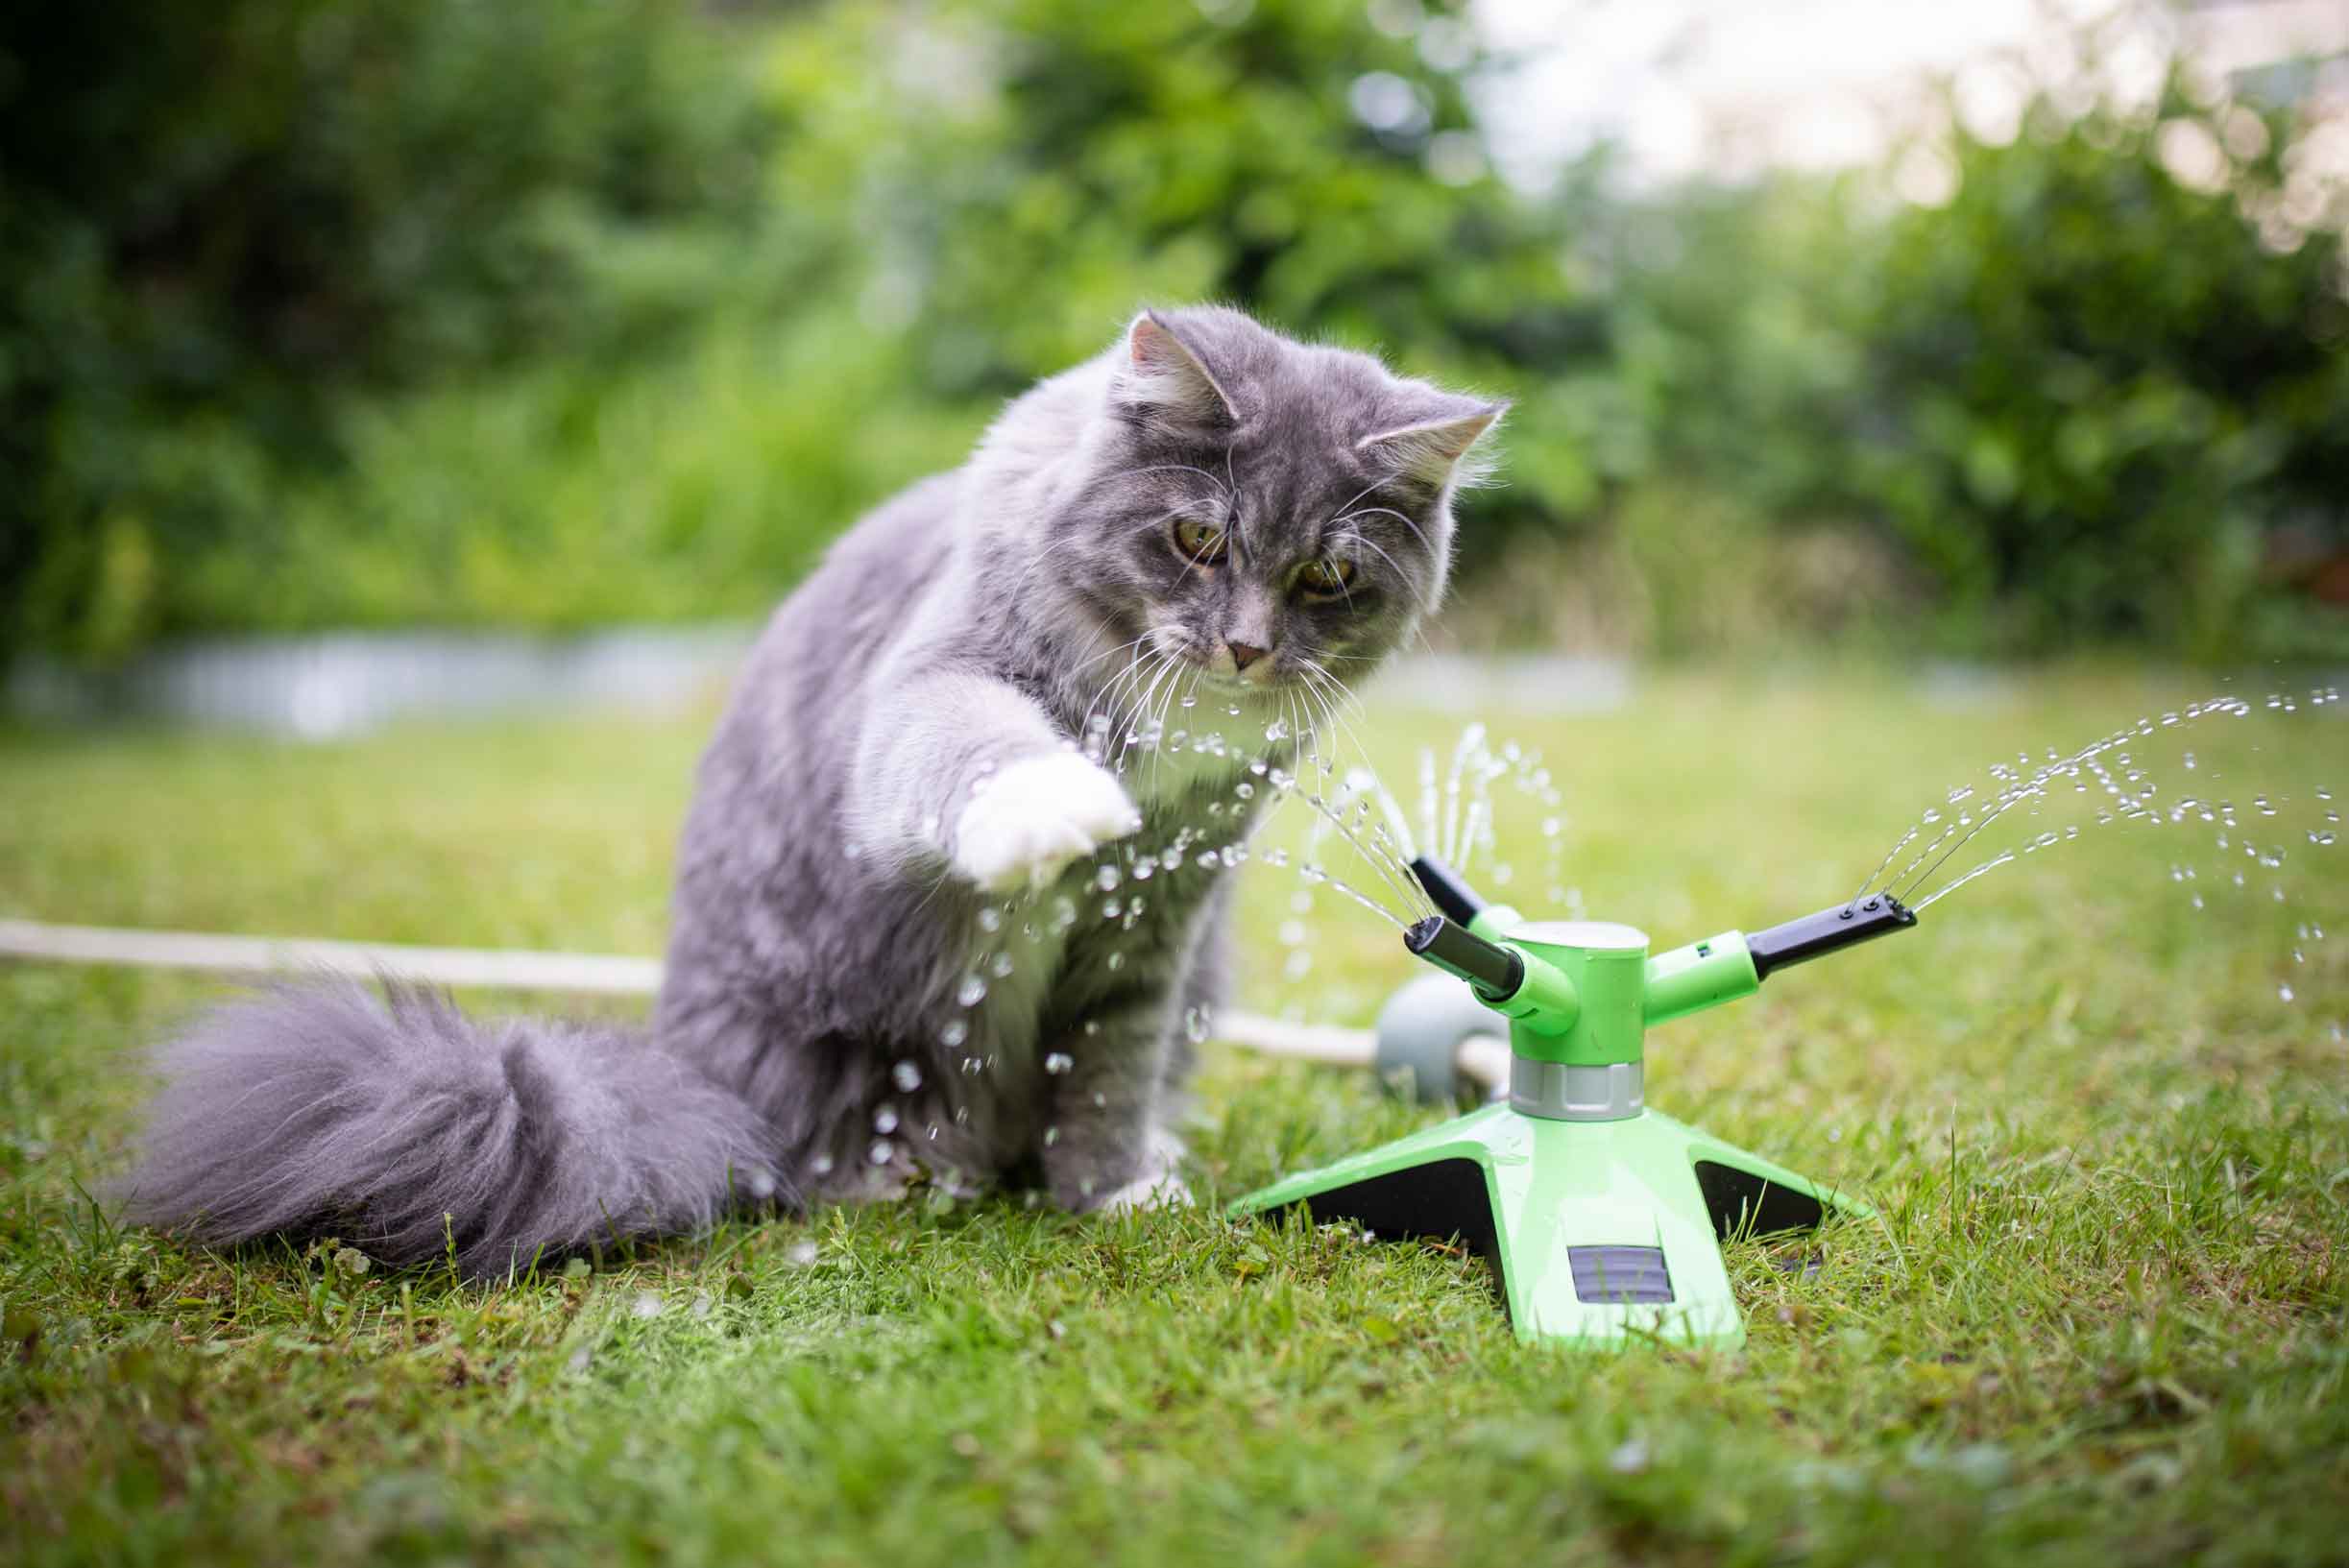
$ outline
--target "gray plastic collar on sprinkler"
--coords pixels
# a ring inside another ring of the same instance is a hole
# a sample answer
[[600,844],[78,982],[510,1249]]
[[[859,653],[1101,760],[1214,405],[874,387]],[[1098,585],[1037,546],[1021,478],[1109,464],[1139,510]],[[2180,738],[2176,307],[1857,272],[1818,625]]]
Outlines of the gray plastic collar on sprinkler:
[[1618,1121],[1640,1114],[1644,1101],[1644,1064],[1636,1062],[1589,1065],[1545,1062],[1519,1056],[1513,1059],[1510,1093],[1510,1105],[1522,1114],[1559,1121]]

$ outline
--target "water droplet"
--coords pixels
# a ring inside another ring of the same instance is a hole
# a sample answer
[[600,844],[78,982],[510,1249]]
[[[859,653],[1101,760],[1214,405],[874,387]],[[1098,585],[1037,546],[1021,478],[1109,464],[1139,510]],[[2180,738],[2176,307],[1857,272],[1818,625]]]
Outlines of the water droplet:
[[1196,857],[1196,862],[1201,869],[1213,869],[1220,863],[1217,854],[1213,851],[1203,851]]
[[812,1266],[818,1262],[819,1250],[817,1243],[812,1241],[805,1240],[794,1242],[785,1250],[785,1261],[792,1266],[805,1268]]
[[1116,865],[1102,865],[1097,872],[1093,880],[1095,885],[1100,891],[1108,892],[1115,890],[1120,884],[1122,878]]
[[976,1006],[986,996],[988,988],[984,979],[975,973],[968,973],[961,978],[956,993],[956,1000],[959,1005],[967,1008]]
[[1050,1147],[1056,1145],[1060,1136],[1059,1128],[1055,1124],[1046,1127],[1043,1137],[1043,1143],[1045,1146]]
[[2289,984],[2279,984],[2278,993],[2280,1000],[2286,1002],[2289,1002],[2295,1000],[2295,992]]
[[1105,961],[1105,966],[1107,970],[1114,973],[1123,969],[1126,956],[1121,952],[1109,953]]
[[1195,694],[1187,694],[1179,700],[1179,706],[1186,711],[1195,708],[1197,704],[1197,698]]
[[1268,741],[1276,743],[1288,737],[1291,732],[1285,721],[1276,718],[1264,730],[1265,737]]
[[1291,980],[1301,979],[1311,969],[1313,960],[1310,951],[1301,948],[1290,953],[1284,965],[1284,976]]
[[1118,918],[1122,912],[1123,906],[1119,899],[1112,897],[1103,902],[1101,912],[1103,918],[1113,920]]
[[[902,1092],[910,1093],[918,1090],[923,1081],[923,1074],[918,1065],[909,1060],[900,1060],[891,1070],[891,1079]],[[949,1027],[961,1028],[961,1021],[957,1020]],[[950,1040],[949,1045],[958,1042]]]
[[1043,1061],[1043,1068],[1048,1074],[1056,1075],[1064,1074],[1073,1069],[1074,1061],[1072,1056],[1064,1052],[1055,1051],[1047,1054]]
[[1013,971],[1013,961],[1008,953],[998,952],[991,957],[988,968],[991,974],[998,978],[1008,977]]
[[1247,800],[1252,798],[1254,794],[1254,787],[1250,783],[1244,779],[1237,783],[1234,788],[1234,795],[1241,800]]
[[992,933],[1000,929],[1003,923],[1002,913],[996,907],[989,905],[982,905],[978,913],[977,922],[981,930]]
[[1082,1033],[1088,1037],[1098,1037],[1102,1032],[1102,1026],[1098,1021],[1087,1021],[1082,1027]]
[[868,1162],[875,1166],[882,1166],[889,1163],[895,1152],[894,1146],[887,1138],[877,1138],[872,1143],[867,1152]]
[[1202,1043],[1207,1039],[1211,1030],[1211,1020],[1207,1010],[1199,1007],[1192,1007],[1186,1011],[1185,1027],[1187,1036],[1193,1043]]
[[835,1168],[835,1159],[830,1153],[819,1153],[811,1162],[811,1168],[813,1173],[820,1176],[830,1173]]
[[894,1132],[898,1127],[900,1119],[897,1111],[892,1106],[884,1105],[875,1111],[873,1119],[873,1125],[876,1132],[885,1135]]

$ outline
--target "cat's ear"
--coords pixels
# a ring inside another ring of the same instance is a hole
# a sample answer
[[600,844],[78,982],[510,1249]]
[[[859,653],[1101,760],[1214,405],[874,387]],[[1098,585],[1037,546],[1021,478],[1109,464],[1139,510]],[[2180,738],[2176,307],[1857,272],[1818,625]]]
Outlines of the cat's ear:
[[1446,397],[1441,407],[1430,409],[1402,424],[1361,439],[1356,447],[1411,479],[1436,490],[1449,484],[1473,486],[1490,474],[1491,459],[1479,445],[1511,406],[1506,399],[1489,401],[1461,397]]
[[1198,349],[1174,325],[1154,311],[1145,310],[1129,324],[1112,395],[1123,407],[1194,425],[1229,424],[1237,422],[1236,407]]

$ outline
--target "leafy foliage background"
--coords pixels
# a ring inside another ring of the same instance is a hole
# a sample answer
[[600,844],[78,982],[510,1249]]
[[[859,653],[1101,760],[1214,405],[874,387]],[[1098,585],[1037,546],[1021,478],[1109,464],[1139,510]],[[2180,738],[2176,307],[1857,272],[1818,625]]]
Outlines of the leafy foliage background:
[[[174,633],[414,622],[542,626],[757,614],[864,507],[914,475],[952,464],[1005,396],[1104,345],[1138,302],[1219,298],[1296,330],[1383,350],[1405,368],[1514,397],[1504,490],[1480,501],[1463,567],[1488,636],[1702,656],[1835,639],[1998,655],[2116,642],[2203,658],[2339,653],[2349,634],[2294,578],[2349,548],[2349,305],[2337,209],[2287,249],[2261,240],[2297,134],[2288,111],[2172,86],[2154,114],[2126,114],[2048,84],[2004,146],[1951,133],[1945,205],[1900,203],[1879,170],[1626,195],[1602,150],[1538,195],[1492,179],[1475,150],[1465,84],[1498,63],[1373,28],[1358,0],[1126,7],[1060,0],[699,7],[667,0],[131,0],[51,12],[0,44],[0,588],[9,640],[103,663]],[[2234,129],[2222,187],[2191,189],[2166,171],[2158,138],[2177,122]]]

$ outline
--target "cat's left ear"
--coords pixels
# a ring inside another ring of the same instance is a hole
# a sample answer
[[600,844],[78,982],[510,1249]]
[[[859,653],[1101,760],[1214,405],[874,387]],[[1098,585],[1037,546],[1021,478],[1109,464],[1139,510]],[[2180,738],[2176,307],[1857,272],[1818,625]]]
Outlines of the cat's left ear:
[[1237,423],[1237,409],[1203,356],[1176,325],[1155,311],[1145,310],[1132,321],[1126,332],[1125,352],[1113,383],[1113,396],[1121,404],[1139,413],[1160,415],[1195,426]]
[[1442,406],[1429,410],[1405,424],[1369,435],[1357,443],[1357,449],[1392,467],[1396,471],[1434,490],[1449,484],[1473,486],[1489,475],[1492,465],[1488,452],[1480,446],[1484,437],[1496,426],[1511,404],[1505,399],[1489,401],[1463,397],[1445,397]]

